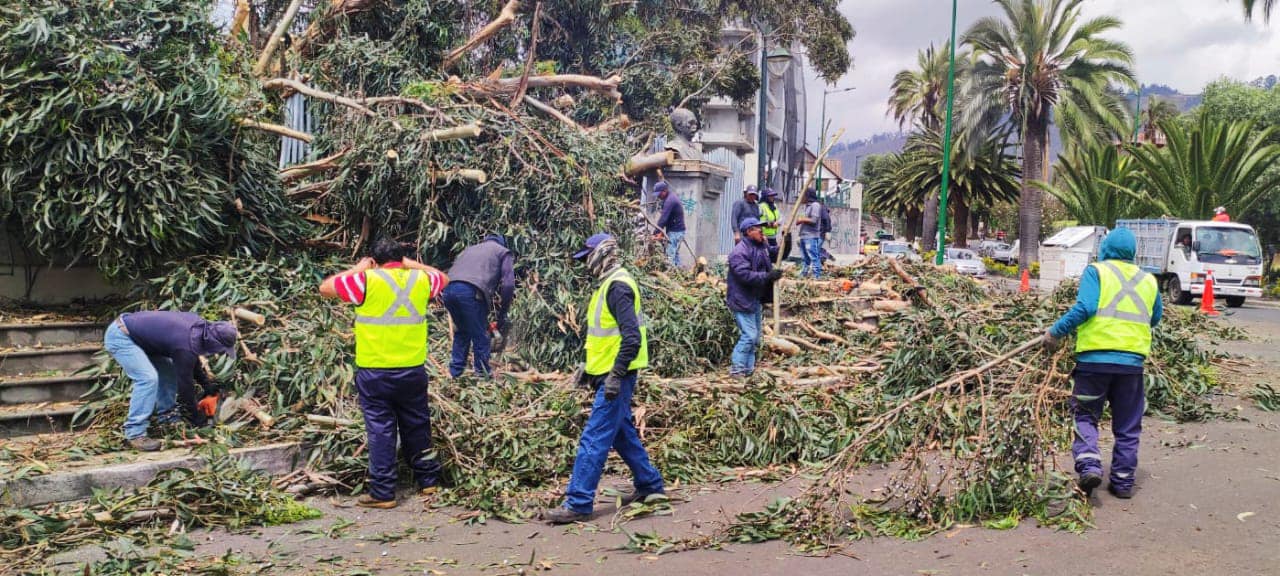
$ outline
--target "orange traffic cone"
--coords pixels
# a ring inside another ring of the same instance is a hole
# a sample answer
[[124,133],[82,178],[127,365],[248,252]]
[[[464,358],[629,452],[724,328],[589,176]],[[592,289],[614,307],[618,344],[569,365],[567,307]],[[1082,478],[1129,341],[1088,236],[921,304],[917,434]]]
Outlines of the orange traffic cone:
[[1019,292],[1026,293],[1030,291],[1030,281],[1029,272],[1026,268],[1022,270]]
[[1207,276],[1205,281],[1204,290],[1201,301],[1201,306],[1200,311],[1209,316],[1218,316],[1219,314],[1216,310],[1214,304],[1214,280],[1212,271],[1207,271]]

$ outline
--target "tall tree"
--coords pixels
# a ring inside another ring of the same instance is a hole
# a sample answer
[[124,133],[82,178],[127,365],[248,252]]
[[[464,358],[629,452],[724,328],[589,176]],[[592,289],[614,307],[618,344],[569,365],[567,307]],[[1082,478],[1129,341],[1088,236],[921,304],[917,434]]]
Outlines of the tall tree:
[[1101,34],[1121,27],[1121,21],[1110,16],[1081,21],[1080,7],[1083,0],[995,0],[1004,12],[1004,18],[988,17],[977,21],[965,35],[964,42],[973,48],[978,58],[971,73],[973,96],[965,112],[972,124],[1008,115],[1023,141],[1022,180],[1019,208],[1020,263],[1025,267],[1038,260],[1038,243],[1041,232],[1043,199],[1041,190],[1032,183],[1044,179],[1050,125],[1055,121],[1068,141],[1122,134],[1132,129],[1127,125],[1125,107],[1112,86],[1134,86],[1131,52],[1124,43],[1101,38]]
[[1269,21],[1272,12],[1276,5],[1276,0],[1240,0],[1247,19],[1251,19],[1256,11],[1260,11],[1264,19]]
[[[932,44],[926,49],[918,52],[916,68],[900,70],[894,77],[888,102],[889,112],[899,123],[900,127],[913,126],[923,131],[941,134],[949,79],[950,59],[950,49],[937,50]],[[925,198],[922,212],[923,248],[928,250],[936,247],[939,196],[934,194]],[[957,60],[957,77],[963,77],[967,72],[968,55],[960,54]]]
[[1167,120],[1175,119],[1179,114],[1178,107],[1168,100],[1151,96],[1141,114],[1143,139],[1149,143],[1154,143],[1162,133],[1159,128],[1159,124]]
[[[1167,135],[1168,145],[1163,148],[1141,145],[1129,147],[1129,151],[1142,169],[1138,183],[1159,211],[1176,217],[1194,219],[1209,218],[1216,206],[1224,206],[1237,218],[1246,217],[1258,202],[1280,182],[1280,173],[1268,169],[1280,159],[1280,145],[1268,143],[1275,129],[1268,128],[1255,132],[1250,122],[1224,123],[1203,116],[1193,127],[1187,128],[1177,121],[1167,121],[1159,126]],[[1141,199],[1144,195],[1131,189],[1130,194]]]
[[1103,142],[1088,142],[1074,147],[1060,158],[1053,184],[1036,181],[1035,185],[1059,200],[1073,219],[1082,225],[1113,226],[1116,220],[1124,217],[1133,218],[1158,215],[1148,202],[1138,200],[1124,191],[1139,189],[1138,164],[1133,157],[1112,144]]

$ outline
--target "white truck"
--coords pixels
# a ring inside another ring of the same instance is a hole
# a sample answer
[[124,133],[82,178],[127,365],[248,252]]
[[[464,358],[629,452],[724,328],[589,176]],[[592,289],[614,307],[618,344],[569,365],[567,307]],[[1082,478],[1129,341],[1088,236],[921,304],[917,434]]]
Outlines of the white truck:
[[1116,227],[1128,227],[1137,237],[1136,263],[1144,270],[1156,275],[1168,300],[1177,304],[1189,304],[1192,299],[1203,295],[1206,278],[1211,271],[1214,279],[1214,296],[1225,300],[1228,307],[1241,307],[1249,297],[1257,298],[1262,296],[1263,255],[1256,233],[1251,226],[1236,222],[1159,220],[1117,220]]

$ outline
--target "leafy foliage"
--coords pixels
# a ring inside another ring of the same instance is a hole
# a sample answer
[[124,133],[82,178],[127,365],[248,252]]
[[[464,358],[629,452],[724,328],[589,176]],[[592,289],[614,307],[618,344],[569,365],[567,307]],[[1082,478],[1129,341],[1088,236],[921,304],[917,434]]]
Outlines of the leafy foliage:
[[0,8],[0,175],[0,215],[16,226],[10,227],[45,257],[92,261],[110,276],[133,276],[174,257],[233,248],[256,253],[298,238],[306,228],[280,194],[270,146],[255,134],[241,134],[237,124],[241,87],[227,74],[206,3],[194,0],[144,0],[119,3],[107,10],[94,3],[44,0],[6,4]]
[[1269,128],[1255,134],[1250,123],[1223,123],[1203,116],[1196,125],[1189,130],[1173,120],[1160,124],[1169,142],[1165,148],[1141,145],[1128,147],[1141,171],[1138,178],[1146,195],[1130,190],[1136,198],[1147,199],[1162,213],[1184,218],[1209,218],[1216,206],[1228,206],[1237,219],[1246,217],[1258,201],[1272,191],[1280,175],[1270,170],[1280,156],[1280,145],[1266,143],[1275,131]]
[[1065,207],[1069,215],[1081,225],[1113,226],[1117,219],[1160,215],[1149,203],[1125,193],[1125,190],[1140,190],[1140,169],[1133,157],[1110,144],[1099,142],[1086,142],[1072,148],[1061,157],[1055,171],[1056,184],[1036,182],[1037,186],[1059,200]]

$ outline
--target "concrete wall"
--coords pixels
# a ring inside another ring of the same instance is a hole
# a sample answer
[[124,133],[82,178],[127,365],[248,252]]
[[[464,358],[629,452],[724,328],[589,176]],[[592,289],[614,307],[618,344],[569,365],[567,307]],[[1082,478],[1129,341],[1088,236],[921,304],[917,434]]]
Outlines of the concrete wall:
[[36,260],[28,262],[16,240],[0,226],[0,299],[13,300],[24,300],[28,293],[27,278],[29,270],[35,271],[35,280],[29,291],[29,301],[40,304],[64,304],[76,300],[96,300],[127,293],[128,286],[111,284],[91,266],[77,266],[67,270],[64,265],[50,264]]
[[[860,253],[860,236],[862,229],[862,212],[860,208],[844,207],[829,207],[832,224],[832,231],[823,247],[833,255],[856,255]],[[784,223],[791,218],[792,204],[778,204]],[[792,228],[793,238],[798,238],[798,232],[799,224]]]

